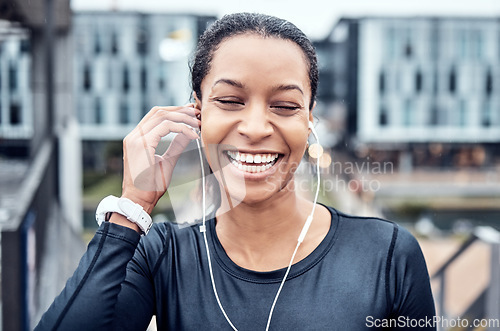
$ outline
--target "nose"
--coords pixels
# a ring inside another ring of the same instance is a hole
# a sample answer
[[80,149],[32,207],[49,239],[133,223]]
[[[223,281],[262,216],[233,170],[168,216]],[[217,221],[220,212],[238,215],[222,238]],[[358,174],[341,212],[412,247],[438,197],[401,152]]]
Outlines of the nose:
[[238,126],[238,133],[244,136],[252,142],[257,142],[270,136],[274,132],[274,128],[270,121],[269,121],[267,108],[266,105],[256,104],[255,105],[251,105],[241,113],[243,117],[241,121]]

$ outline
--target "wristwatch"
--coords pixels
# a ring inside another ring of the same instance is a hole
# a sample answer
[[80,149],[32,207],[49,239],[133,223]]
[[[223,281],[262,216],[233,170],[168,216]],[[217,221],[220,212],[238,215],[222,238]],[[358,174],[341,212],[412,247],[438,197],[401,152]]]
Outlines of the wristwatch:
[[145,212],[141,205],[137,204],[126,198],[120,198],[110,195],[103,199],[99,204],[96,211],[96,220],[99,226],[106,220],[106,215],[109,213],[117,213],[123,215],[130,221],[136,224],[140,228],[144,235],[148,233],[152,225],[152,220],[149,214]]

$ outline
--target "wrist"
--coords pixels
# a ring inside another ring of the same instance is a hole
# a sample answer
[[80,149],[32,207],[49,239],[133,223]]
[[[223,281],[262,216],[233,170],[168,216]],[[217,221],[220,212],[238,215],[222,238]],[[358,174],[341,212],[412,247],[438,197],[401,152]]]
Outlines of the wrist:
[[130,221],[124,216],[118,213],[112,212],[110,218],[109,217],[109,222],[123,226],[130,228],[141,234],[142,232],[138,225]]

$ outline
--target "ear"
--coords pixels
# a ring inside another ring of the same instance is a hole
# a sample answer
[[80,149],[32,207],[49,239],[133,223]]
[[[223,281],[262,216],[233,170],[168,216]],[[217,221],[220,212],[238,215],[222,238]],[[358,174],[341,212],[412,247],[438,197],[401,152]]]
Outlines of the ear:
[[[313,106],[309,111],[309,120],[310,122],[314,122],[313,111],[316,106],[316,101],[314,101]],[[309,134],[311,130],[309,128]]]
[[195,93],[194,90],[192,95],[195,101],[195,108],[199,109],[200,111],[201,109],[201,101],[198,97],[196,93],[196,91]]

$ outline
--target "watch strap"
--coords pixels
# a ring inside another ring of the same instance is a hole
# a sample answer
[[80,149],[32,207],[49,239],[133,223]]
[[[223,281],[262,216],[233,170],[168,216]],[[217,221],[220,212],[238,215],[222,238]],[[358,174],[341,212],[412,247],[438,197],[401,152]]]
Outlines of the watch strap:
[[117,213],[123,215],[130,221],[136,224],[144,234],[148,233],[152,225],[152,220],[149,214],[145,212],[141,205],[137,204],[126,198],[120,198],[110,195],[102,200],[99,204],[96,211],[96,220],[99,226],[106,220],[106,214],[111,213]]

